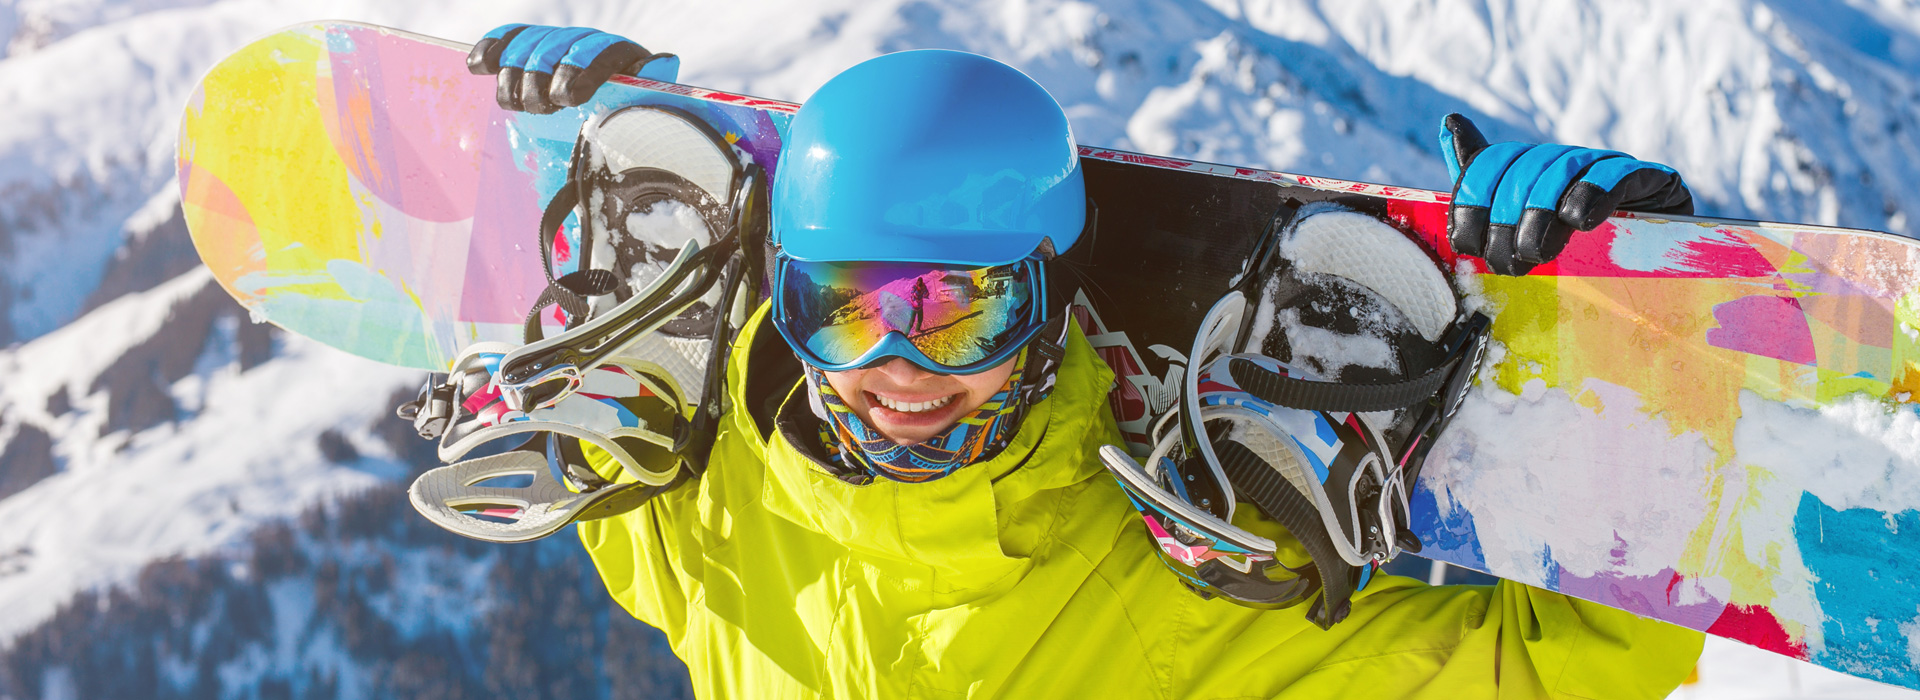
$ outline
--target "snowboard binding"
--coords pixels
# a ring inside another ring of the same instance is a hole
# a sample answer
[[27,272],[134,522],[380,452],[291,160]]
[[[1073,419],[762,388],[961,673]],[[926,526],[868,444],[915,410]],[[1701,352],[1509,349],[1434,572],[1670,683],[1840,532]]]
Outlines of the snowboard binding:
[[[1277,608],[1312,602],[1306,617],[1324,629],[1348,616],[1352,596],[1366,586],[1377,566],[1423,546],[1411,530],[1407,499],[1430,445],[1445,428],[1469,387],[1486,347],[1488,320],[1483,314],[1461,310],[1447,277],[1420,246],[1384,222],[1338,206],[1315,204],[1278,213],[1237,284],[1208,311],[1190,351],[1176,406],[1155,423],[1153,447],[1143,466],[1117,447],[1102,448],[1101,455],[1146,521],[1162,559],[1202,596],[1218,595],[1252,607]],[[1310,560],[1282,562],[1279,544],[1234,524],[1236,507],[1245,501],[1298,539]]]
[[[758,298],[766,224],[764,170],[745,162],[724,138],[698,119],[667,107],[626,107],[589,120],[577,140],[567,179],[542,214],[539,248],[548,285],[526,316],[523,346],[483,342],[463,352],[444,381],[432,383],[398,411],[425,438],[442,440],[438,456],[450,465],[426,472],[409,489],[414,507],[439,526],[464,536],[499,542],[537,540],[575,522],[620,514],[704,471],[724,399],[725,352]],[[533,436],[506,453],[458,462],[483,444],[525,433]],[[588,446],[618,466],[610,476],[589,464]],[[530,483],[500,485],[505,476]]]
[[[685,479],[673,451],[675,427],[685,425],[684,400],[646,363],[617,355],[572,379],[575,387],[553,399],[531,405],[500,381],[498,368],[515,347],[505,343],[482,343],[468,349],[456,363],[445,385],[453,387],[454,420],[441,423],[439,457],[451,465],[427,471],[408,490],[413,507],[434,522],[461,535],[497,542],[524,541],[544,536],[571,522],[625,512],[645,500],[640,494],[658,493]],[[614,482],[592,468],[581,445],[585,444],[606,453],[633,479]],[[522,434],[528,439],[503,453],[458,462],[488,443]]]

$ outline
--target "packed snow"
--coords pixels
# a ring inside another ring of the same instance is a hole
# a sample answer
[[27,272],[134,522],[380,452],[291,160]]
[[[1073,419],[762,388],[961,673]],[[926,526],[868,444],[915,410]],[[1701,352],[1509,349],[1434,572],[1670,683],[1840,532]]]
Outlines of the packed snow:
[[[1082,143],[1342,178],[1439,188],[1447,181],[1433,141],[1441,114],[1465,112],[1495,139],[1545,140],[1615,148],[1677,167],[1709,214],[1851,226],[1919,234],[1920,183],[1920,4],[1909,0],[1691,0],[1683,2],[1456,0],[734,0],[723,3],[500,0],[400,3],[371,0],[0,0],[0,265],[0,353],[0,452],[44,434],[56,473],[0,499],[0,639],[30,628],[75,592],[123,581],[148,560],[224,548],[264,522],[399,474],[367,428],[419,374],[365,363],[297,338],[276,335],[265,361],[248,360],[244,317],[216,316],[162,377],[166,406],[115,404],[140,393],[126,381],[157,381],[124,365],[152,338],[169,339],[170,310],[195,303],[210,282],[204,270],[146,281],[124,259],[169,244],[178,109],[206,67],[252,38],[297,21],[342,17],[465,41],[510,21],[604,27],[683,58],[683,82],[796,101],[844,67],[884,51],[928,47],[967,49],[1005,59],[1033,75],[1062,102]],[[1711,639],[1699,680],[1675,697],[1911,697],[1915,695]],[[355,459],[329,462],[315,436],[327,430],[357,449]],[[1819,430],[1845,430],[1852,414],[1821,412]],[[1647,425],[1649,448],[1691,449]],[[1813,434],[1754,434],[1750,440],[1811,440]],[[1911,464],[1915,456],[1889,447],[1888,464]],[[1859,493],[1831,484],[1835,507]]]

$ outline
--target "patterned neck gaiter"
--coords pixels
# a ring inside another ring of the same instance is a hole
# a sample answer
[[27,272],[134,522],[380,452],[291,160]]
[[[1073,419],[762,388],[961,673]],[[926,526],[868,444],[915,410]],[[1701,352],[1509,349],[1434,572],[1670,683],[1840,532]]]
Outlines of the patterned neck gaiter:
[[808,385],[815,398],[815,413],[824,413],[819,434],[829,456],[838,466],[854,468],[897,481],[915,483],[938,479],[962,467],[993,457],[1012,439],[1025,408],[1024,392],[1020,391],[1028,354],[1025,348],[1016,355],[1013,370],[1006,384],[982,405],[943,432],[923,442],[906,446],[898,445],[864,422],[833,389],[821,371],[809,365],[805,367]]

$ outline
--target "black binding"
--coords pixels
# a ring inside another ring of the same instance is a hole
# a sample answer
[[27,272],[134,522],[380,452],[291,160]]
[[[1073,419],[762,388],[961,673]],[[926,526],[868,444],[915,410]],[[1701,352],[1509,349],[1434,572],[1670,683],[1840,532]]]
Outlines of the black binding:
[[1350,610],[1349,601],[1353,594],[1351,567],[1339,555],[1314,503],[1287,482],[1284,477],[1248,448],[1233,440],[1221,440],[1212,443],[1222,469],[1234,487],[1235,493],[1253,503],[1290,532],[1309,553],[1318,572],[1323,594],[1307,611],[1308,619],[1324,630],[1344,619]]

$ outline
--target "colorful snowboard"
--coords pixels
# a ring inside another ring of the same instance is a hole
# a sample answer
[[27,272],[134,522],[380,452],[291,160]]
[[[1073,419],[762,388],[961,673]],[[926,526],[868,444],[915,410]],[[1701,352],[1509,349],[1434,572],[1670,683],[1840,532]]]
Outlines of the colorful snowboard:
[[[1662,619],[1888,683],[1920,688],[1920,564],[1920,242],[1884,234],[1787,224],[1619,217],[1575,240],[1560,260],[1517,279],[1490,275],[1477,259],[1450,259],[1472,301],[1494,315],[1495,348],[1456,424],[1435,448],[1414,497],[1415,521],[1427,556]],[[460,349],[478,340],[520,341],[521,322],[546,282],[534,237],[586,116],[637,103],[671,107],[711,125],[744,157],[772,171],[791,104],[630,78],[601,91],[592,104],[540,117],[495,108],[492,78],[468,75],[462,45],[364,25],[318,24],[291,28],[247,46],[211,71],[185,111],[178,175],[193,240],[220,282],[260,319],[377,361],[441,371]],[[1135,451],[1142,450],[1149,421],[1169,407],[1180,353],[1276,212],[1332,199],[1443,250],[1445,194],[1082,148],[1087,182],[1101,216],[1080,323],[1123,379],[1110,401]]]

